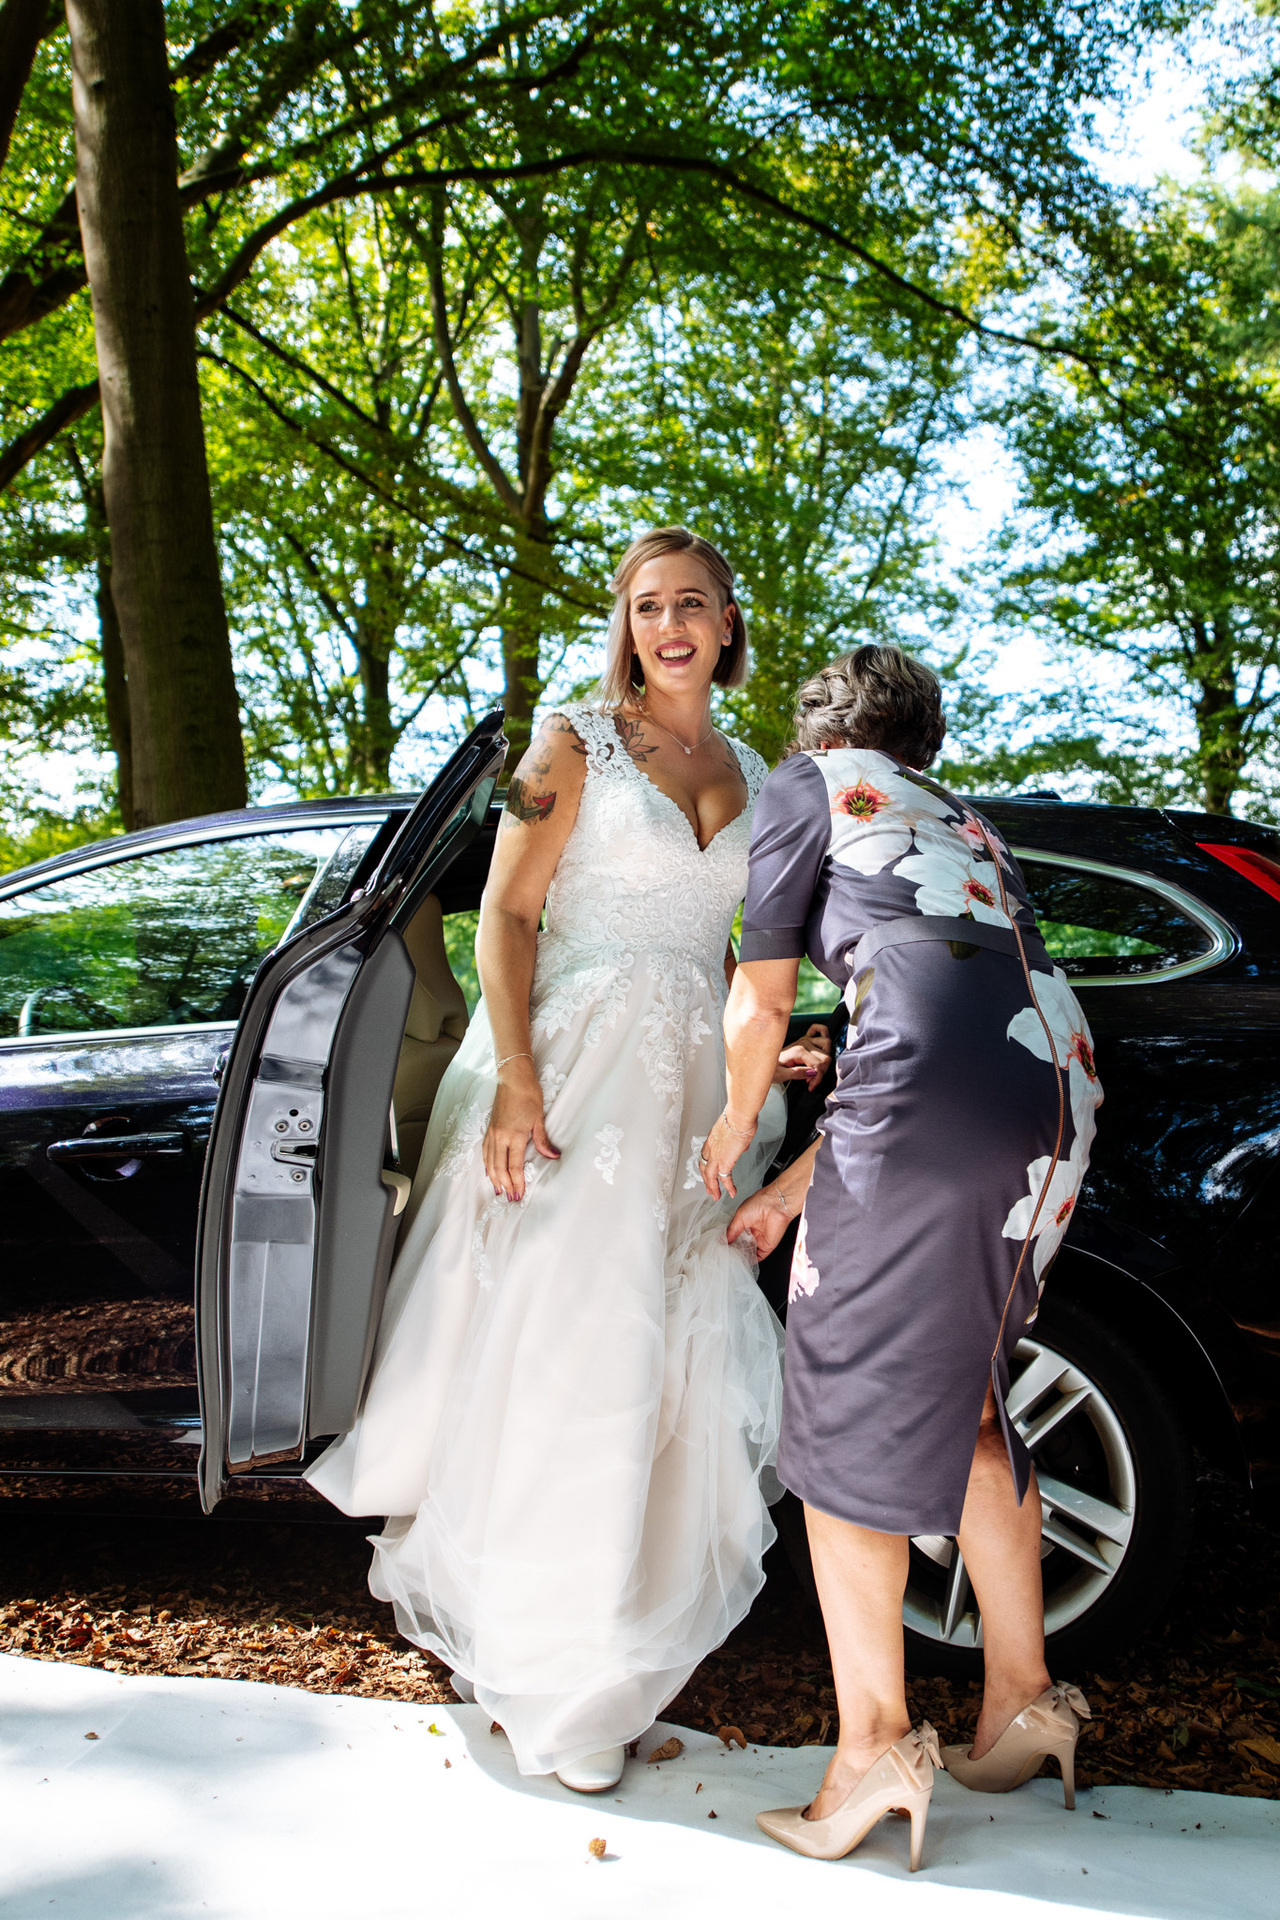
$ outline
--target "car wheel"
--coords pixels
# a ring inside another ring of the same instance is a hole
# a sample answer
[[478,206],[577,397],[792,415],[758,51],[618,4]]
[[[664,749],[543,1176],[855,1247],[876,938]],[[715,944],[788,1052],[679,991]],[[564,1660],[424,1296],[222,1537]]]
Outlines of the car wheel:
[[[1051,1294],[1029,1336],[1019,1343],[1011,1368],[1010,1413],[1031,1450],[1040,1486],[1047,1664],[1054,1677],[1071,1676],[1136,1636],[1164,1603],[1181,1572],[1190,1538],[1193,1479],[1188,1442],[1137,1352],[1085,1309]],[[940,1536],[913,1538],[904,1611],[908,1665],[916,1671],[970,1679],[981,1674],[982,1621],[956,1542]]]

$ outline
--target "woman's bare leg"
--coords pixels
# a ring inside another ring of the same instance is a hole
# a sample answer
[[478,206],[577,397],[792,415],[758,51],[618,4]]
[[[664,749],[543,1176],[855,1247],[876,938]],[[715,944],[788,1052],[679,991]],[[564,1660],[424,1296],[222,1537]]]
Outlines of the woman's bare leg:
[[909,1553],[907,1537],[870,1531],[805,1506],[805,1515],[816,1582],[831,1656],[839,1714],[839,1742],[821,1788],[809,1811],[812,1818],[825,1818],[837,1809],[874,1761],[910,1729],[905,1697],[902,1612]]
[[992,1388],[989,1384],[957,1539],[982,1617],[985,1672],[983,1702],[971,1755],[981,1757],[996,1741],[1018,1713],[1051,1684],[1044,1657],[1043,1596],[1040,1561],[1041,1507],[1034,1470],[1020,1508]]

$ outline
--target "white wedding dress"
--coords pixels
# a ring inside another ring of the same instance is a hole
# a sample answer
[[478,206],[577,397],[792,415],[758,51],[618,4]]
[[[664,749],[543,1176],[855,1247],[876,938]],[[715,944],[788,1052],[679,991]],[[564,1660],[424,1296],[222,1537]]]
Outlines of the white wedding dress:
[[[727,934],[745,885],[751,810],[767,769],[754,751],[734,742],[750,795],[746,809],[702,850],[685,815],[623,751],[611,719],[584,705],[563,708],[587,750],[580,810],[549,889],[532,990],[532,1043],[558,1162],[530,1153],[524,1203],[494,1199],[480,1149],[496,1086],[491,1033],[482,1002],[439,1091],[411,1201],[412,1215],[389,1285],[366,1400],[357,1425],[308,1470],[312,1484],[345,1512],[393,1515],[375,1544],[371,1590],[394,1604],[399,1631],[474,1682],[478,1702],[504,1727],[523,1773],[544,1773],[640,1736],[745,1613],[762,1584],[761,1557],[774,1535],[761,1487],[774,1455],[780,1408],[780,1327],[757,1287],[752,1262],[723,1238],[735,1202],[707,1200],[696,1157],[724,1101],[723,1014]],[[754,1144],[735,1172],[740,1196],[755,1191],[782,1137],[783,1100],[773,1089]]]

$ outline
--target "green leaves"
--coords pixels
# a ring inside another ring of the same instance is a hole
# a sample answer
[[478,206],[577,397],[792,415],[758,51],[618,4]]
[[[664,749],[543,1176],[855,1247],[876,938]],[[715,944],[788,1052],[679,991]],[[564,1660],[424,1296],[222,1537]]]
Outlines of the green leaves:
[[[504,696],[518,732],[540,692],[589,676],[606,611],[609,562],[644,519],[688,518],[723,543],[740,568],[760,672],[733,719],[771,755],[786,739],[791,686],[832,650],[952,611],[931,577],[926,514],[935,448],[958,428],[967,339],[998,339],[999,302],[1065,237],[1095,226],[1103,197],[1078,152],[1083,103],[1109,93],[1115,53],[1177,11],[1143,0],[1100,11],[1057,0],[866,1],[528,0],[522,5],[408,0],[173,0],[167,7],[187,231],[204,360],[205,424],[249,750],[258,784],[315,793],[387,784],[394,756],[420,769],[481,702]],[[25,648],[38,628],[51,683],[87,690],[97,551],[56,409],[95,377],[74,197],[65,37],[41,44],[6,170],[0,232],[0,472],[16,476],[0,498],[10,636]],[[100,701],[64,732],[32,692],[24,737],[74,746],[103,739]]]
[[1045,368],[1018,393],[1005,418],[1023,472],[1024,506],[1039,517],[1049,537],[1046,557],[1015,567],[1007,578],[1007,610],[1068,641],[1120,657],[1138,683],[1180,702],[1195,730],[1196,746],[1172,761],[1209,811],[1228,811],[1251,762],[1270,756],[1280,720],[1280,409],[1267,361],[1270,287],[1255,270],[1267,218],[1253,226],[1249,201],[1169,194],[1129,228],[1116,225],[1082,268],[1068,324],[1089,360]]

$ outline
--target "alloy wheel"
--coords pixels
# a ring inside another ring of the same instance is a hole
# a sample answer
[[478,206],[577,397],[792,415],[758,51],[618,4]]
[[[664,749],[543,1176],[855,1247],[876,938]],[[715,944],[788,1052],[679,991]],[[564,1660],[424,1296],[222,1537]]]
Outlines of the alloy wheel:
[[[1045,1343],[1025,1337],[1013,1356],[1007,1412],[1035,1462],[1042,1507],[1042,1567],[1044,1580],[1046,1637],[1063,1630],[1095,1606],[1120,1569],[1134,1528],[1137,1473],[1120,1417],[1094,1381],[1081,1369]],[[961,1553],[953,1539],[937,1535],[913,1537],[904,1612],[905,1625],[923,1638],[958,1648],[982,1646],[981,1619]]]

